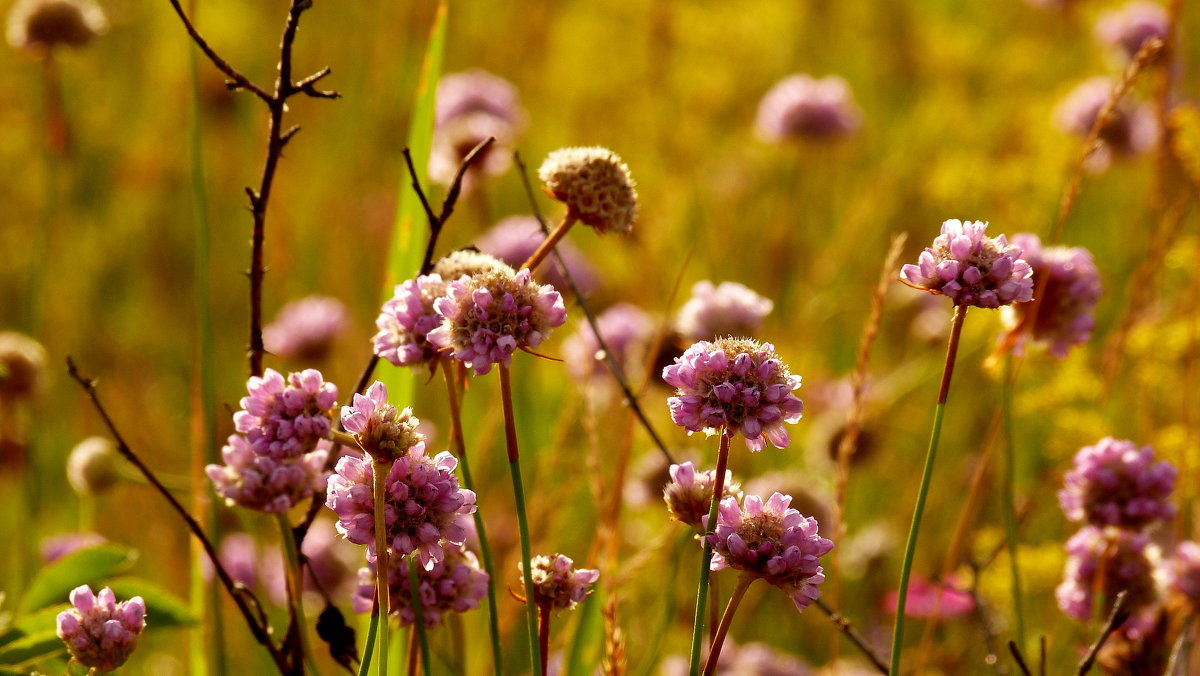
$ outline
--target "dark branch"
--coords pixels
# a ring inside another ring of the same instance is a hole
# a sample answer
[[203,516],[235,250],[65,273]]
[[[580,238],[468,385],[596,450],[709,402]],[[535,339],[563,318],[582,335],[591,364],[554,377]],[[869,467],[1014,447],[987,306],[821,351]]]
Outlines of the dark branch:
[[1128,598],[1128,591],[1122,591],[1117,596],[1109,617],[1104,627],[1084,658],[1079,665],[1076,672],[1077,676],[1083,676],[1090,671],[1100,651],[1111,634],[1128,619],[1130,613],[1124,609]]
[[823,611],[838,628],[859,650],[872,664],[879,672],[885,675],[889,673],[888,666],[871,648],[867,643],[865,638],[860,635],[849,620],[837,612],[825,603],[823,599],[817,598],[813,604]]
[[180,18],[190,37],[206,56],[228,79],[225,86],[232,90],[247,90],[265,102],[270,102],[273,97],[235,69],[214,51],[204,38],[200,34],[185,13],[178,0],[169,0],[176,13]]
[[1014,659],[1024,675],[1025,676],[1033,676],[1028,666],[1025,661],[1020,649],[1013,640],[1008,640],[1008,647]]

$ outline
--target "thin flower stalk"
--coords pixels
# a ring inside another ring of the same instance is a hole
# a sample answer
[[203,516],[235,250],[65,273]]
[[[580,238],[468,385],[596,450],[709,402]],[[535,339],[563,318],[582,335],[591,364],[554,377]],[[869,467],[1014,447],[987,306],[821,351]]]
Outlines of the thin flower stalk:
[[[503,656],[500,639],[492,557],[483,519],[480,511],[476,510],[473,516],[484,570],[489,576],[487,587],[489,618],[489,631],[494,673],[503,674]],[[464,486],[469,490],[475,490],[465,446],[465,438],[462,431],[460,403],[458,397],[458,391],[453,372],[454,367],[452,361],[446,360],[440,364],[447,390],[447,396],[451,426],[451,444],[455,449],[463,474]]]
[[730,437],[723,429],[718,431],[720,441],[713,494],[703,540],[704,544],[700,577],[697,594],[692,641],[689,665],[689,676],[695,676],[699,673],[701,646],[704,629],[705,606],[710,575],[710,567],[713,550],[708,537],[714,532],[717,520],[718,506],[724,491],[724,484],[728,463]]
[[521,266],[521,268],[527,268],[534,271],[544,260],[567,233],[577,220],[572,210],[568,210],[562,221],[558,225]]
[[715,673],[722,646],[727,635],[734,615],[744,595],[756,578],[753,574],[744,571],[739,578],[731,597],[725,609],[715,634],[713,638],[709,654],[704,670],[705,676],[711,676]]
[[[411,629],[415,637],[414,641],[419,647],[422,669],[425,676],[432,676],[431,660],[424,618],[424,604],[421,598],[420,587],[420,581],[418,577],[418,568],[420,564],[415,553],[410,555],[407,567],[408,571],[409,584],[415,620]],[[412,673],[414,660],[410,654],[409,667]]]
[[378,614],[380,618],[376,643],[379,674],[387,674],[388,654],[389,603],[390,593],[387,577],[388,565],[388,546],[385,513],[387,478],[390,468],[386,462],[373,460],[374,527],[376,542],[376,587]]
[[302,653],[296,657],[296,664],[305,661],[310,663],[313,656],[307,632],[302,600],[303,586],[303,573],[300,565],[295,536],[286,514],[281,512],[276,512],[276,520],[279,527],[281,536],[289,611],[292,616],[293,629],[298,637],[297,649]]
[[1016,495],[1016,445],[1013,422],[1013,397],[1015,386],[1014,358],[1010,350],[1005,356],[1005,360],[1001,396],[1001,406],[1007,449],[1005,455],[1003,500],[1006,540],[1009,556],[1010,572],[1017,645],[1023,650],[1027,647],[1026,640],[1023,596],[1021,589],[1018,559],[1017,522],[1015,507]]
[[[499,374],[505,429],[506,446],[515,497],[522,562],[522,566],[525,590],[533,589],[531,545],[519,459],[519,452],[513,408],[509,366],[500,363]],[[533,676],[541,676],[542,672],[537,641],[538,631],[537,607],[531,602],[526,602],[526,610],[531,662],[533,666]]]
[[933,468],[939,443],[943,418],[962,328],[967,312],[967,305],[956,304],[953,317],[946,358],[934,415],[930,440],[916,504],[903,558],[900,583],[897,599],[897,610],[895,619],[889,673],[899,674],[902,654],[904,622],[909,582],[917,540],[931,481]]
[[549,644],[552,609],[546,605],[538,605],[538,612],[539,623],[538,628],[538,640],[540,665],[543,673],[548,673]]

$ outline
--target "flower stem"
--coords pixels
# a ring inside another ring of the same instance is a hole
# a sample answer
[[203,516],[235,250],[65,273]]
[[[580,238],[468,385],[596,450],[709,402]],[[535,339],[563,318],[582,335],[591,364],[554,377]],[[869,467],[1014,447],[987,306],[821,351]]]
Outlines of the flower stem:
[[421,661],[423,672],[426,676],[432,676],[431,660],[424,619],[424,610],[420,590],[420,582],[417,569],[419,565],[416,554],[409,555],[407,564],[410,593],[415,617],[412,630],[416,637],[415,641],[419,644]]
[[705,608],[710,572],[712,549],[707,536],[712,533],[715,526],[719,502],[724,490],[724,481],[728,463],[729,445],[729,437],[723,429],[719,432],[720,441],[713,493],[703,543],[703,553],[699,584],[697,593],[692,642],[689,665],[689,676],[695,676],[699,673],[701,645],[704,630]]
[[531,272],[546,258],[556,245],[564,237],[575,222],[576,218],[572,210],[568,209],[568,211],[561,222],[539,246],[531,256],[522,264],[521,268],[528,268]]
[[967,307],[963,305],[956,305],[954,313],[940,388],[934,414],[931,436],[915,508],[903,558],[892,644],[889,673],[899,675],[900,668],[907,595],[910,575],[921,522],[929,489],[940,436],[946,402]]
[[276,512],[276,518],[280,531],[284,559],[286,583],[290,609],[299,641],[299,647],[301,654],[297,659],[297,663],[309,659],[312,654],[308,641],[302,602],[302,572],[294,533],[286,514],[282,512]]
[[385,509],[386,479],[391,467],[385,462],[373,460],[374,509],[376,556],[376,588],[379,617],[378,632],[376,643],[378,667],[377,674],[387,675],[389,612],[390,590],[388,580],[388,546],[386,534]]
[[[489,631],[491,643],[493,666],[493,673],[503,675],[503,655],[500,640],[497,604],[495,590],[495,576],[490,548],[481,514],[478,508],[473,515],[484,569],[488,575],[487,592],[489,615]],[[461,421],[461,413],[453,371],[453,365],[448,361],[443,361],[440,366],[446,384],[451,426],[451,444],[455,449],[462,470],[465,488],[474,491],[474,483],[468,461]]]
[[1012,595],[1015,618],[1017,644],[1023,651],[1026,647],[1025,619],[1019,572],[1015,506],[1015,467],[1016,445],[1014,434],[1012,411],[1015,382],[1014,359],[1010,350],[1005,357],[1001,402],[1003,422],[1007,444],[1004,475],[1003,500],[1005,527],[1010,566]]
[[538,609],[539,616],[538,639],[540,664],[543,673],[548,673],[549,642],[551,617],[551,609],[547,606],[539,604]]
[[523,578],[526,597],[526,610],[531,662],[533,669],[533,676],[541,676],[542,672],[537,643],[538,626],[537,609],[532,600],[533,589],[530,539],[521,474],[512,399],[509,367],[503,364],[498,367],[505,425],[507,451],[515,498],[522,559]]
[[704,670],[705,676],[712,676],[715,672],[723,643],[727,635],[734,615],[743,597],[751,584],[757,577],[747,572],[743,572],[739,577],[735,588],[722,616],[711,646],[709,654]]

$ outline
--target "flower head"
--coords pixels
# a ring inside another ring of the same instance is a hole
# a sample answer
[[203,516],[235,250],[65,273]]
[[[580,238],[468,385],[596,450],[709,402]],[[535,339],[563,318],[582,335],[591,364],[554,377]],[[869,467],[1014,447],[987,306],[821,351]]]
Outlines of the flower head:
[[388,393],[385,383],[377,381],[368,388],[365,395],[355,393],[352,406],[343,406],[341,415],[343,425],[347,431],[354,435],[360,446],[374,458],[385,461],[404,455],[413,447],[423,442],[425,436],[417,430],[421,420],[413,416],[410,408],[399,410],[387,401]]
[[469,190],[478,172],[498,176],[510,167],[510,154],[507,150],[525,125],[525,115],[520,106],[517,90],[509,81],[480,69],[472,70],[445,75],[439,80],[436,97],[435,128],[428,172],[433,180],[445,184],[451,183],[462,161],[475,146],[490,137],[497,139],[472,166],[475,170],[464,176],[464,184]]
[[773,310],[773,302],[741,284],[734,282],[725,282],[715,285],[710,281],[705,280],[696,283],[692,288],[692,297],[680,308],[675,324],[679,334],[689,340],[712,340],[722,336],[754,335],[761,326],[763,319]]
[[[492,255],[511,266],[519,266],[533,254],[546,237],[536,217],[518,215],[504,218],[474,241],[480,250]],[[581,292],[586,294],[597,286],[597,273],[582,251],[568,240],[564,239],[555,245],[555,249]],[[538,266],[534,273],[534,279],[553,286],[557,289],[566,289],[568,285],[567,278],[560,272],[559,265],[549,263]]]
[[0,331],[0,398],[23,399],[31,397],[40,387],[46,361],[46,351],[39,342],[30,337],[20,333],[11,331]]
[[1032,268],[1022,257],[1021,247],[1009,244],[1003,234],[993,239],[985,235],[987,223],[979,221],[963,222],[953,218],[942,223],[941,234],[920,254],[918,265],[908,264],[902,267],[901,278],[913,287],[948,296],[957,305],[991,308],[1032,300],[1033,291]]
[[[644,362],[655,327],[653,320],[639,307],[626,303],[620,303],[610,307],[596,317],[596,324],[610,355],[626,373],[636,372],[639,368],[644,369]],[[604,357],[590,324],[584,321],[575,333],[564,341],[562,349],[568,372],[578,381],[586,383],[607,377],[608,371],[602,364]]]
[[93,0],[17,0],[9,10],[7,37],[9,43],[14,49],[48,51],[59,45],[78,47],[84,45],[107,30],[108,24],[106,16],[99,5]]
[[93,436],[83,440],[73,448],[67,462],[67,478],[73,489],[80,495],[91,495],[104,493],[118,481],[117,464],[118,458],[115,446],[112,441],[104,437]]
[[1050,352],[1059,358],[1064,358],[1072,346],[1086,344],[1095,325],[1093,313],[1101,293],[1100,276],[1089,251],[1081,247],[1042,247],[1040,239],[1035,235],[1023,233],[1013,236],[1013,243],[1023,249],[1023,257],[1033,269],[1033,286],[1037,290],[1043,276],[1047,277],[1039,302],[1014,305],[1010,325],[1019,326],[1029,321],[1034,306],[1038,305],[1037,316],[1032,320],[1030,332],[1034,340],[1048,343]]
[[328,437],[331,432],[331,421],[338,393],[336,386],[323,380],[320,370],[310,369],[289,374],[286,380],[280,373],[268,368],[262,377],[251,377],[248,382],[249,395],[241,399],[242,410],[234,414],[235,429],[245,436],[255,453],[278,460],[299,456],[312,451],[320,440]]
[[[905,604],[905,613],[907,617],[924,618],[947,618],[968,613],[975,609],[974,597],[970,594],[943,583],[934,583],[914,574],[911,580]],[[884,607],[894,615],[898,607],[898,592],[892,591],[885,596]]]
[[[668,509],[675,520],[688,525],[699,531],[704,531],[704,523],[709,513],[716,476],[716,469],[697,472],[693,464],[689,461],[679,464],[672,464],[669,469],[670,479],[663,491],[663,496]],[[738,497],[740,493],[740,486],[733,481],[732,473],[727,470],[723,484],[722,497]]]
[[41,540],[39,551],[42,563],[49,564],[68,555],[80,550],[104,544],[108,541],[100,534],[89,532],[71,532],[54,535]]
[[238,434],[232,434],[222,449],[223,464],[209,464],[205,470],[217,493],[223,497],[227,504],[270,513],[284,513],[324,488],[328,474],[325,470],[328,451],[320,448],[301,455],[281,458],[260,454],[246,438]]
[[796,139],[824,141],[846,137],[857,131],[861,123],[861,112],[854,103],[849,87],[843,78],[835,76],[818,79],[802,74],[785,77],[765,94],[759,105],[756,121],[756,131],[764,141],[781,142]]
[[726,497],[720,502],[716,527],[708,537],[708,543],[713,549],[712,570],[721,570],[728,567],[754,574],[786,592],[799,610],[803,610],[819,596],[819,586],[824,580],[823,569],[818,560],[833,548],[833,542],[819,536],[817,520],[803,516],[789,505],[792,497],[776,492],[765,503],[758,495],[746,495],[740,507],[735,497]]
[[453,357],[470,365],[477,374],[487,374],[494,364],[510,365],[512,353],[519,348],[536,348],[549,334],[552,329],[565,323],[566,311],[561,296],[553,287],[532,282],[528,268],[515,273],[510,268],[458,279],[449,284],[446,296],[436,300],[434,306],[443,319],[442,324],[427,334],[428,340],[440,348],[449,350]]
[[[431,458],[426,455],[424,442],[419,442],[393,461],[386,479],[384,514],[387,530],[386,537],[394,556],[403,556],[415,552],[420,563],[428,570],[444,556],[443,540],[455,545],[462,545],[467,534],[462,517],[475,511],[475,493],[460,488],[454,473],[458,461],[448,452],[442,452]],[[337,531],[354,544],[366,545],[370,555],[374,557],[375,545],[373,486],[374,467],[370,459],[347,455],[339,459],[334,473],[329,476],[326,505],[339,516]]]
[[87,584],[74,589],[69,596],[72,607],[59,613],[57,617],[57,635],[63,641],[74,660],[85,666],[103,671],[112,671],[124,664],[136,648],[139,636],[145,627],[146,606],[142,597],[136,596],[118,603],[112,590],[106,586],[96,595]]
[[347,315],[344,304],[335,298],[315,295],[305,297],[288,303],[279,312],[273,322],[263,328],[263,342],[268,351],[281,357],[308,360],[321,360],[327,355],[335,338],[346,327]]
[[507,265],[503,259],[485,251],[471,248],[466,248],[452,251],[434,263],[433,273],[438,275],[446,282],[457,280],[464,276],[471,277],[488,272],[505,271],[511,271],[511,266]]
[[1105,437],[1094,445],[1081,448],[1074,457],[1073,469],[1064,475],[1064,488],[1057,493],[1060,504],[1068,519],[1097,526],[1117,526],[1122,528],[1139,529],[1156,521],[1172,519],[1176,509],[1169,501],[1178,471],[1167,461],[1156,462],[1150,446],[1139,447],[1131,441]]
[[1200,609],[1200,544],[1194,541],[1183,541],[1176,546],[1173,556],[1167,561],[1164,572],[1167,589],[1195,609]]
[[[559,554],[549,556],[539,555],[531,559],[531,576],[533,584],[532,600],[535,605],[552,609],[569,609],[585,599],[592,590],[592,585],[599,579],[599,571],[591,569],[575,569],[572,558]],[[519,562],[518,567],[523,571],[523,565]],[[530,597],[527,591],[526,598]]]
[[663,381],[677,388],[677,395],[668,399],[673,421],[690,432],[722,430],[729,438],[740,432],[745,438],[747,447],[752,451],[761,451],[768,440],[778,448],[786,448],[791,441],[784,424],[797,422],[801,416],[804,404],[791,392],[801,386],[801,377],[791,375],[770,344],[743,338],[722,338],[713,342],[699,341],[663,370]]
[[[426,628],[432,628],[442,624],[446,614],[453,612],[461,613],[476,608],[487,593],[489,576],[480,566],[475,555],[461,546],[447,546],[443,559],[428,569],[418,569],[419,594],[422,604],[423,618]],[[415,620],[408,571],[408,558],[392,557],[389,561],[388,578],[391,616],[397,618],[401,626],[410,626]],[[360,613],[371,612],[375,595],[376,561],[372,560],[358,572],[359,583],[351,599],[354,610]]]
[[440,275],[435,273],[419,276],[396,286],[393,297],[385,302],[376,321],[379,330],[373,338],[374,353],[396,366],[411,366],[429,362],[436,357],[436,350],[427,340],[427,333],[440,324],[441,318],[433,309],[433,302],[443,295],[447,286]]
[[637,195],[634,182],[626,165],[617,154],[603,147],[570,147],[557,150],[549,154],[539,169],[539,176],[549,194],[566,205],[571,215],[602,233],[612,230],[625,234],[631,231],[637,216]]
[[[1089,156],[1084,166],[1092,173],[1100,173],[1106,170],[1116,156],[1132,156],[1140,154],[1154,147],[1160,133],[1154,111],[1147,105],[1136,106],[1122,99],[1105,121],[1099,132],[1099,145]],[[1115,84],[1111,79],[1101,76],[1084,81],[1069,93],[1057,106],[1054,113],[1056,124],[1064,131],[1084,139],[1088,136],[1100,113],[1111,97]]]
[[1127,60],[1133,60],[1145,41],[1152,38],[1157,38],[1165,41],[1169,30],[1169,20],[1165,7],[1154,2],[1135,0],[1116,10],[1103,14],[1096,23],[1095,30],[1096,37],[1104,44],[1119,49]]
[[1102,616],[1108,614],[1117,594],[1123,591],[1129,592],[1125,608],[1133,613],[1153,604],[1157,597],[1152,559],[1157,559],[1157,549],[1145,534],[1118,528],[1101,529],[1094,526],[1086,526],[1068,540],[1066,545],[1067,555],[1063,581],[1057,588],[1055,594],[1060,609],[1069,616],[1080,621],[1089,621],[1093,616],[1094,593],[1098,591],[1107,607],[1099,609]]

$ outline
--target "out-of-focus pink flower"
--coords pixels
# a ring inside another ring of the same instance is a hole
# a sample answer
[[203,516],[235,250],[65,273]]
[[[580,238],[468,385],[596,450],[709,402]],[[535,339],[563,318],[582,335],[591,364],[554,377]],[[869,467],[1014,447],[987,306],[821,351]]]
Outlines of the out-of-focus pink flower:
[[[968,613],[974,610],[975,604],[971,595],[947,585],[933,583],[919,576],[914,575],[911,580],[906,601],[906,616],[920,618],[948,618]],[[884,596],[884,609],[891,614],[896,614],[898,602],[898,593],[892,590]]]
[[803,74],[787,76],[774,86],[761,100],[756,119],[756,131],[763,140],[777,142],[799,139],[814,141],[828,141],[852,135],[861,126],[861,112],[854,103],[848,84],[841,77],[831,76],[819,79]]
[[[475,241],[476,246],[483,252],[495,257],[511,266],[519,266],[533,254],[546,237],[536,217],[516,215],[504,218]],[[598,277],[594,267],[580,249],[565,238],[554,246],[581,293],[587,294],[598,286]],[[534,273],[534,278],[559,290],[569,289],[569,285],[556,261],[549,260],[539,266]]]
[[347,314],[344,304],[336,298],[312,295],[290,302],[281,309],[272,322],[263,329],[263,339],[266,350],[281,357],[313,361],[321,360],[327,355],[336,337],[346,326]]
[[687,340],[712,340],[728,336],[752,336],[759,330],[764,318],[773,310],[773,302],[741,284],[727,281],[716,285],[706,279],[693,285],[691,298],[680,308],[675,321],[676,330]]

